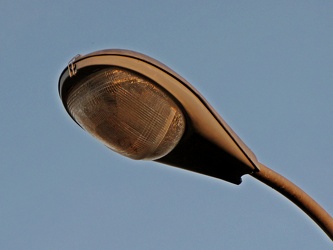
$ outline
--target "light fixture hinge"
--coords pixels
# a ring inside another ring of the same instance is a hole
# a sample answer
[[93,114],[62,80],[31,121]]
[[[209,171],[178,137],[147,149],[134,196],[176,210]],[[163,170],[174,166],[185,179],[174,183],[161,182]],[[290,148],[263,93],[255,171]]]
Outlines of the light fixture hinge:
[[72,58],[69,62],[68,64],[68,68],[69,76],[71,77],[76,75],[77,71],[75,61],[82,55],[78,54]]

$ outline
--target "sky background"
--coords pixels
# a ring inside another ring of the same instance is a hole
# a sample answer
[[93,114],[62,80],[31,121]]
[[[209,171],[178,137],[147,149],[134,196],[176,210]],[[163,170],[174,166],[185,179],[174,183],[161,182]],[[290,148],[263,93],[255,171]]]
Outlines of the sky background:
[[179,0],[165,1],[44,1],[0,0],[0,87],[0,249],[8,250],[25,249],[126,249],[320,249],[332,249],[332,244],[328,238],[304,213],[283,197],[250,176],[244,176],[242,184],[238,186],[216,179],[152,162],[129,160],[109,150],[76,125],[65,112],[58,95],[58,78],[70,59],[78,53],[84,54],[103,49],[118,48],[133,50],[146,54],[166,64],[194,85],[252,150],[260,161],[297,184],[333,214],[333,97],[333,1],[326,0],[306,1],[183,1]]

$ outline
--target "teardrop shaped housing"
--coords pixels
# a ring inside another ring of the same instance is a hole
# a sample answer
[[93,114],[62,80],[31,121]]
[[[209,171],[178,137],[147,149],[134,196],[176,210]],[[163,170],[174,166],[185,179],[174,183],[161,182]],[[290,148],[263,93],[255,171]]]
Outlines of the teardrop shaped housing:
[[98,51],[82,56],[77,56],[68,63],[68,67],[64,69],[59,79],[59,94],[66,110],[79,125],[114,151],[133,159],[147,159],[221,179],[237,184],[241,184],[241,177],[245,174],[250,174],[259,170],[259,162],[254,154],[194,87],[178,74],[168,67],[152,58],[133,51],[112,49]]
[[177,145],[185,131],[185,118],[180,108],[172,98],[165,90],[148,78],[130,70],[118,67],[108,67],[99,70],[85,77],[73,86],[69,92],[67,98],[67,103],[68,111],[79,125],[111,149],[125,156],[135,159],[140,159],[153,160],[158,159],[166,155]]

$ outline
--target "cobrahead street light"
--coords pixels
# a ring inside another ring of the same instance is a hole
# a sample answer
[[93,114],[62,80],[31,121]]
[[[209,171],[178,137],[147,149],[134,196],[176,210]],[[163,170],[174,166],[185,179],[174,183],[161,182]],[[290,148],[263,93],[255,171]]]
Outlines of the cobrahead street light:
[[124,50],[102,50],[84,56],[78,55],[72,59],[62,73],[59,80],[59,93],[65,108],[74,121],[112,150],[133,159],[140,159],[151,160],[207,175],[237,184],[241,184],[241,176],[249,174],[271,187],[292,201],[315,221],[333,241],[333,218],[317,203],[308,195],[294,184],[282,176],[260,163],[252,152],[208,103],[188,82],[168,67],[149,57],[136,52]]

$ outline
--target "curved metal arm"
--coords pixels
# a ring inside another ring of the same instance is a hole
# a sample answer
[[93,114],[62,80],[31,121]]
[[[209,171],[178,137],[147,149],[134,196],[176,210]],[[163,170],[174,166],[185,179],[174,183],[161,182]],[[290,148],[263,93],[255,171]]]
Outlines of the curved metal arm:
[[260,164],[260,170],[252,174],[253,177],[259,180],[274,189],[281,194],[290,200],[307,214],[324,231],[333,242],[333,219],[320,205],[301,189],[297,186],[284,177],[270,169],[262,164]]

